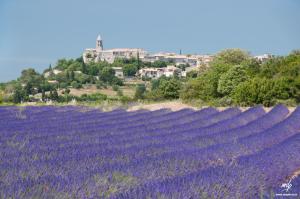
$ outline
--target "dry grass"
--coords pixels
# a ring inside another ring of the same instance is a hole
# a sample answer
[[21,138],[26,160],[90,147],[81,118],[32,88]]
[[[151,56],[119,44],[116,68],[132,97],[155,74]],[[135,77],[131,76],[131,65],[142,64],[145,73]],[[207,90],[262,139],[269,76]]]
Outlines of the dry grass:
[[[186,104],[180,101],[181,100],[177,100],[175,101],[169,101],[165,102],[151,103],[147,104],[143,103],[132,106],[127,110],[129,111],[133,111],[141,109],[154,110],[162,109],[163,108],[170,109],[173,111],[175,111],[186,108],[190,108],[196,110],[203,109],[201,108],[205,108],[208,106],[197,107],[192,105]],[[217,110],[222,111],[227,109],[231,107],[215,107]],[[238,107],[241,111],[245,111],[252,107]],[[264,107],[265,111],[267,112],[271,111],[273,107]],[[295,107],[288,107],[290,114],[295,110]]]
[[[114,97],[117,96],[117,92],[113,90],[111,86],[110,86],[106,88],[97,89],[95,85],[92,85],[81,89],[77,89],[71,88],[70,90],[70,94],[76,96],[80,96],[84,94],[89,94],[98,93],[105,94],[105,95]],[[130,97],[134,96],[135,90],[135,88],[128,86],[121,86],[120,88],[122,91],[124,96],[126,96]]]
[[175,111],[186,108],[195,109],[197,108],[183,103],[179,101],[168,101],[170,102],[165,102],[149,104],[140,104],[129,107],[128,111],[133,111],[141,109],[145,109],[153,111],[153,110],[164,109],[169,109],[173,111]]

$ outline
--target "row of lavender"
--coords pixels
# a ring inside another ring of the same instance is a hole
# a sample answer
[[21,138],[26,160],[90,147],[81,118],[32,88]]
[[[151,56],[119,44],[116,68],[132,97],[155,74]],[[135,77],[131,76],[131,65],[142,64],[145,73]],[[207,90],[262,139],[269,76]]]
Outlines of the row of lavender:
[[[280,105],[267,112],[261,107],[255,107],[243,112],[237,108],[231,108],[221,111],[211,108],[199,110],[184,109],[176,112],[168,110],[127,112],[121,109],[108,112],[102,112],[92,108],[68,106],[64,107],[0,107],[0,197],[27,198],[37,197],[48,198],[184,198],[270,198],[276,191],[280,193],[280,185],[288,181],[296,171],[300,169],[300,139],[299,135],[300,127],[300,108],[290,113],[286,107]],[[294,187],[290,191],[300,192],[299,188]]]

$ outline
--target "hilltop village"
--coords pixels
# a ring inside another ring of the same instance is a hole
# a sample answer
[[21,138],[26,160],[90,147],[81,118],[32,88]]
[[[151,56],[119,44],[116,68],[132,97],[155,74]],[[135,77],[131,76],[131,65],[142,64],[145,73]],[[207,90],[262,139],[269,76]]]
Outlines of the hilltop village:
[[[138,59],[143,62],[149,63],[162,62],[168,63],[167,67],[148,67],[142,68],[137,71],[136,76],[142,78],[158,78],[163,76],[170,77],[176,74],[183,77],[186,77],[187,72],[200,70],[198,68],[204,67],[208,67],[210,62],[211,62],[215,56],[211,55],[185,54],[187,55],[172,53],[167,53],[163,52],[151,54],[145,50],[140,48],[128,48],[104,49],[102,37],[98,34],[96,41],[96,48],[88,48],[84,50],[83,57],[84,63],[97,62],[105,61],[112,64],[115,60],[122,59]],[[117,77],[124,77],[122,67],[114,67],[115,73]],[[272,56],[268,54],[262,54],[264,55],[255,56],[256,60],[265,61]]]
[[225,49],[213,55],[181,54],[161,52],[157,53],[150,53],[140,48],[127,48],[105,49],[102,38],[97,35],[95,48],[84,49],[81,56],[75,59],[59,59],[54,65],[50,65],[41,74],[32,68],[23,70],[20,77],[16,80],[0,84],[0,103],[4,104],[29,103],[109,103],[150,102],[176,100],[181,100],[188,103],[195,103],[199,105],[222,106],[230,106],[234,105],[245,106],[251,106],[257,104],[262,104],[266,106],[271,106],[278,103],[282,103],[292,106],[300,103],[300,80],[298,73],[300,65],[300,52],[296,50],[285,56],[277,56],[266,54],[255,56],[244,50],[238,49]]

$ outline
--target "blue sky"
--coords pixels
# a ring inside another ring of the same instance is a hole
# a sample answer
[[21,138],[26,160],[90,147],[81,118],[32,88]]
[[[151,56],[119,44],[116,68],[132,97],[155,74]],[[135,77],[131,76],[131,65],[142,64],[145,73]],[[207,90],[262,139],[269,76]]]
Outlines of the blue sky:
[[16,79],[24,68],[32,67],[40,71],[48,67],[50,63],[54,66],[58,58],[75,58],[80,56],[85,48],[94,47],[97,34],[101,34],[104,41],[104,48],[131,47],[140,47],[152,52],[162,51],[177,52],[181,49],[185,53],[213,54],[223,49],[230,48],[240,48],[248,50],[253,54],[271,53],[278,55],[284,55],[295,49],[300,49],[300,0],[294,0],[171,0],[42,0],[0,0],[0,82]]

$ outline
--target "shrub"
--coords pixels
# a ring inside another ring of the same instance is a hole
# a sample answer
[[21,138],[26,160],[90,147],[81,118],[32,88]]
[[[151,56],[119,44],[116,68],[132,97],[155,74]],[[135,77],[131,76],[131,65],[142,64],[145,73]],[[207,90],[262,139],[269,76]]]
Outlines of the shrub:
[[174,99],[179,98],[179,92],[181,88],[181,82],[178,80],[173,78],[169,80],[165,80],[161,81],[158,89],[161,90],[163,96],[167,99]]
[[143,99],[146,91],[146,87],[145,84],[139,84],[136,86],[135,97],[137,99]]
[[119,86],[117,85],[113,85],[112,87],[113,91],[118,91],[119,90]]
[[105,84],[101,81],[97,81],[96,84],[96,88],[99,89],[103,88]]
[[123,86],[124,84],[122,80],[116,77],[113,77],[111,81],[111,84],[114,85]]
[[80,101],[88,101],[93,102],[98,101],[102,101],[107,99],[107,95],[106,95],[99,93],[95,93],[93,94],[89,94],[91,95],[85,94],[81,95],[81,97],[78,97],[77,100]]
[[67,88],[68,86],[68,84],[64,82],[61,82],[59,85],[60,88]]
[[3,94],[0,90],[0,105],[3,101]]
[[251,106],[257,104],[262,104],[266,106],[271,106],[275,104],[275,94],[273,88],[274,83],[272,80],[264,78],[255,78],[240,84],[235,90],[233,94],[233,99],[235,103],[244,106]]
[[75,81],[74,80],[71,84],[72,87],[76,89],[82,88],[82,84]]
[[117,95],[119,96],[123,96],[123,91],[120,89],[117,90]]

